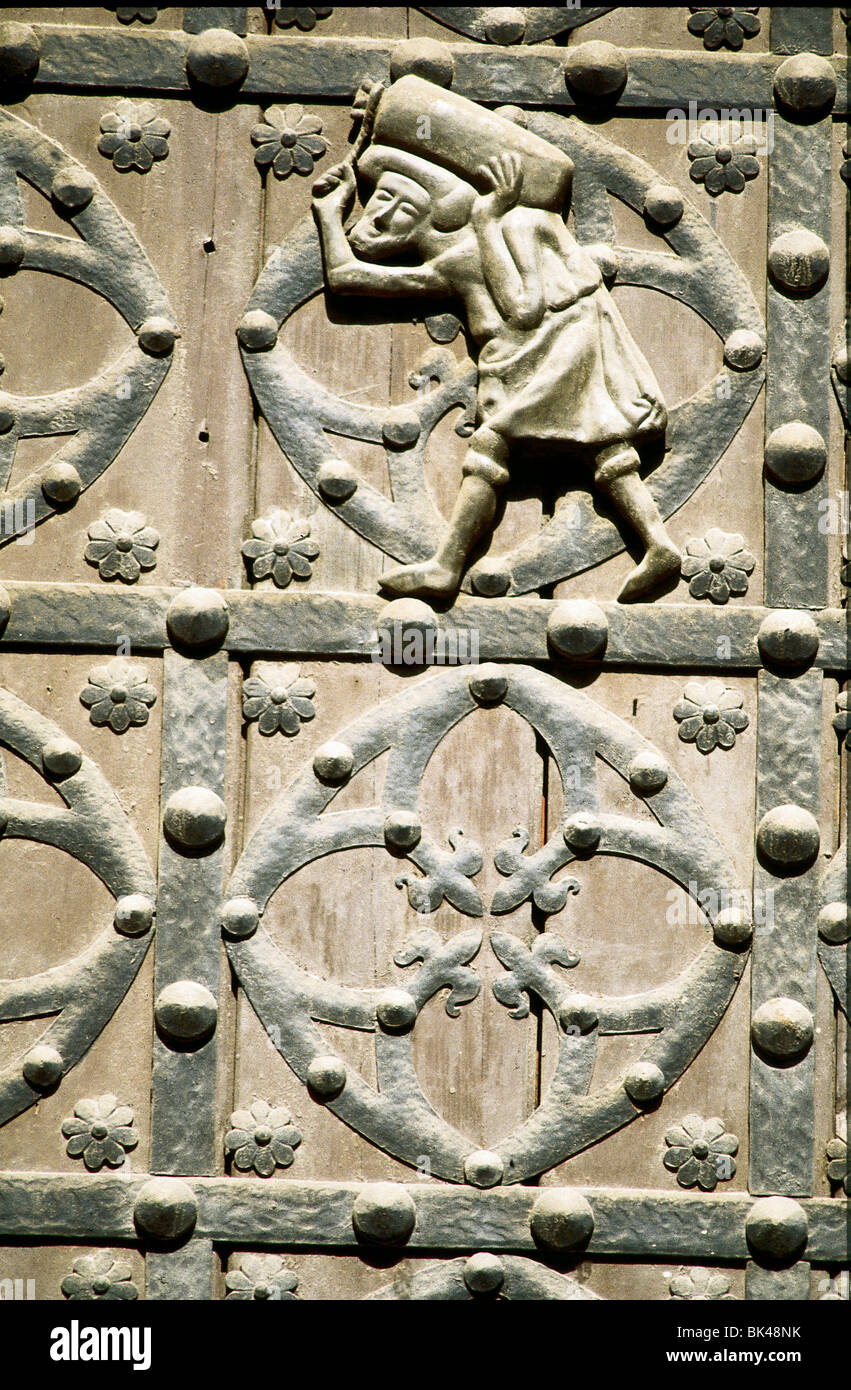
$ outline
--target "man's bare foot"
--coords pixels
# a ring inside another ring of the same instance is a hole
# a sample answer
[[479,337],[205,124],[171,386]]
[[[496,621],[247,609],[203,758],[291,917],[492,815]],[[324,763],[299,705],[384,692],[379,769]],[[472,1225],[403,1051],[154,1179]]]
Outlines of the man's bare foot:
[[659,542],[650,546],[643,560],[628,576],[618,596],[618,601],[625,601],[638,597],[655,588],[665,580],[679,574],[681,563],[681,555],[672,544]]
[[380,587],[400,596],[419,596],[448,597],[454,594],[459,587],[460,577],[434,559],[425,562],[398,567],[385,572],[380,578]]

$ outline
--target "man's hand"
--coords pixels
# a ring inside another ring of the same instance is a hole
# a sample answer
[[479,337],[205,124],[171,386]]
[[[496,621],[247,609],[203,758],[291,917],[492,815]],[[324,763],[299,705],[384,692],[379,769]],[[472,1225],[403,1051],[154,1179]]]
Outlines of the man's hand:
[[491,158],[486,165],[479,166],[478,174],[489,184],[493,191],[478,197],[473,206],[472,213],[474,218],[498,218],[515,206],[519,198],[522,186],[523,176],[522,164],[519,155],[506,153]]
[[314,184],[312,189],[314,204],[318,209],[338,211],[342,217],[353,198],[356,188],[355,176],[351,164],[341,163],[326,171]]

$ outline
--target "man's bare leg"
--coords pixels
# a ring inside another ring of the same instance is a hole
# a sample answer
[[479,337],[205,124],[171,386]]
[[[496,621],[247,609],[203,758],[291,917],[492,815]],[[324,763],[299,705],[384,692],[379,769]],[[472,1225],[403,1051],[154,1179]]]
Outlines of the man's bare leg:
[[651,590],[680,571],[681,555],[668,536],[658,509],[646,485],[639,475],[639,460],[636,451],[629,445],[602,451],[595,462],[595,482],[634,529],[646,548],[645,557],[627,578],[619,594],[619,600],[633,599]]
[[492,526],[496,512],[497,490],[510,478],[506,464],[508,448],[503,439],[485,426],[480,426],[471,439],[463,470],[464,476],[448,525],[437,551],[430,560],[394,568],[381,576],[380,586],[395,594],[431,597],[449,597],[459,589],[468,556],[475,542]]

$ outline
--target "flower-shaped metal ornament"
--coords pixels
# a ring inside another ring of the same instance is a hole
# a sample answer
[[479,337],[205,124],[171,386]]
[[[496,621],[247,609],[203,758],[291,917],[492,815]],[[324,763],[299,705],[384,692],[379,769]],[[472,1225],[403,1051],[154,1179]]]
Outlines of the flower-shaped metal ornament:
[[258,1100],[247,1110],[238,1110],[230,1116],[231,1128],[225,1138],[225,1151],[232,1156],[235,1166],[241,1171],[253,1170],[263,1177],[270,1177],[276,1167],[289,1167],[293,1162],[295,1149],[302,1141],[301,1133],[291,1122],[291,1114],[286,1107],[271,1107],[264,1100]]
[[735,744],[736,735],[748,727],[749,719],[742,709],[743,697],[741,693],[727,688],[723,681],[716,680],[705,683],[691,682],[684,688],[683,697],[674,708],[673,717],[680,723],[679,738],[684,742],[694,742],[701,753],[709,754],[716,746],[729,751]]
[[76,1104],[73,1115],[62,1122],[61,1131],[68,1141],[66,1151],[70,1157],[82,1157],[86,1168],[95,1172],[105,1165],[116,1169],[125,1162],[126,1152],[138,1145],[139,1135],[133,1127],[133,1111],[131,1107],[118,1104],[115,1094],[105,1094],[98,1098],[82,1099]]
[[111,508],[88,528],[89,543],[85,551],[85,558],[89,563],[97,566],[100,577],[107,581],[119,579],[128,584],[138,580],[142,571],[152,570],[156,565],[155,551],[159,544],[160,537],[154,529],[148,526],[145,516],[140,512],[125,512]]
[[730,1301],[734,1296],[730,1293],[731,1281],[728,1275],[698,1267],[687,1269],[683,1268],[670,1280],[669,1291],[671,1297],[686,1300],[708,1301],[713,1300]]
[[691,12],[687,27],[693,35],[702,36],[704,47],[709,50],[716,50],[724,46],[737,51],[741,49],[746,38],[753,38],[760,32],[761,22],[757,16],[758,7],[739,8],[729,7],[689,7]]
[[276,178],[285,179],[294,171],[301,175],[312,174],[316,161],[327,151],[327,143],[321,135],[322,123],[318,117],[306,112],[301,105],[294,103],[285,107],[275,106],[269,107],[264,114],[264,122],[257,125],[251,130],[251,140],[256,147],[255,162],[260,169],[271,166]]
[[252,525],[252,538],[244,542],[241,549],[252,580],[257,582],[270,577],[278,588],[287,587],[293,578],[306,579],[312,575],[312,563],[319,555],[319,544],[310,538],[311,525],[306,519],[291,516],[289,512],[280,509],[272,512],[268,518],[257,518]]
[[133,1300],[138,1299],[138,1289],[131,1281],[132,1267],[128,1261],[117,1258],[109,1251],[99,1251],[93,1254],[80,1256],[73,1263],[72,1272],[62,1280],[61,1291],[69,1301],[104,1300],[108,1301]]
[[256,721],[261,734],[270,736],[278,732],[291,736],[298,735],[302,723],[315,717],[315,709],[312,702],[316,689],[312,681],[299,675],[299,666],[291,663],[279,668],[265,663],[255,663],[254,674],[245,681],[243,687],[243,715],[247,722]]
[[756,177],[760,170],[760,165],[754,154],[755,146],[752,141],[741,141],[736,144],[722,143],[714,144],[705,139],[698,139],[688,146],[688,157],[691,162],[689,173],[692,180],[697,183],[702,183],[709,195],[716,196],[724,192],[741,193],[746,186],[746,182]]
[[171,128],[169,122],[157,116],[153,107],[148,102],[137,105],[128,101],[119,101],[114,111],[106,113],[100,120],[101,135],[98,144],[100,154],[111,159],[115,168],[123,173],[134,168],[141,173],[149,172],[155,160],[165,159],[169,153],[168,139]]
[[744,539],[739,533],[728,534],[717,528],[711,528],[703,538],[688,539],[681,567],[682,576],[689,581],[689,593],[696,599],[708,599],[715,604],[726,604],[731,595],[738,596],[745,594],[748,588],[748,577],[755,569],[756,559],[745,547]]
[[80,700],[89,709],[91,722],[97,726],[108,724],[116,734],[124,733],[130,726],[141,726],[148,722],[150,708],[156,701],[156,690],[148,683],[144,667],[122,658],[117,658],[107,664],[90,670],[87,685],[80,694]]
[[691,1188],[697,1186],[706,1191],[713,1191],[719,1181],[728,1181],[735,1175],[736,1165],[733,1157],[738,1151],[738,1141],[735,1135],[727,1132],[721,1118],[705,1120],[698,1115],[689,1115],[680,1124],[669,1129],[664,1139],[667,1149],[663,1159],[664,1166],[676,1175],[680,1187]]
[[243,1256],[237,1265],[225,1275],[226,1299],[267,1301],[295,1300],[294,1290],[298,1287],[298,1276],[286,1268],[280,1256],[272,1255],[249,1254]]

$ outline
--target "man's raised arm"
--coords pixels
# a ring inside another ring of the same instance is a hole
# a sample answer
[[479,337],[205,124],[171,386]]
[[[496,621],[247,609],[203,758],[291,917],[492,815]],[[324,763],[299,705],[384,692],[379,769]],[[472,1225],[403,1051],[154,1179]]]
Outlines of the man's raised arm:
[[441,276],[430,266],[390,267],[368,264],[353,254],[343,227],[343,220],[357,188],[351,164],[340,164],[327,171],[313,187],[313,209],[322,242],[327,285],[334,292],[385,295],[445,292],[446,288]]

